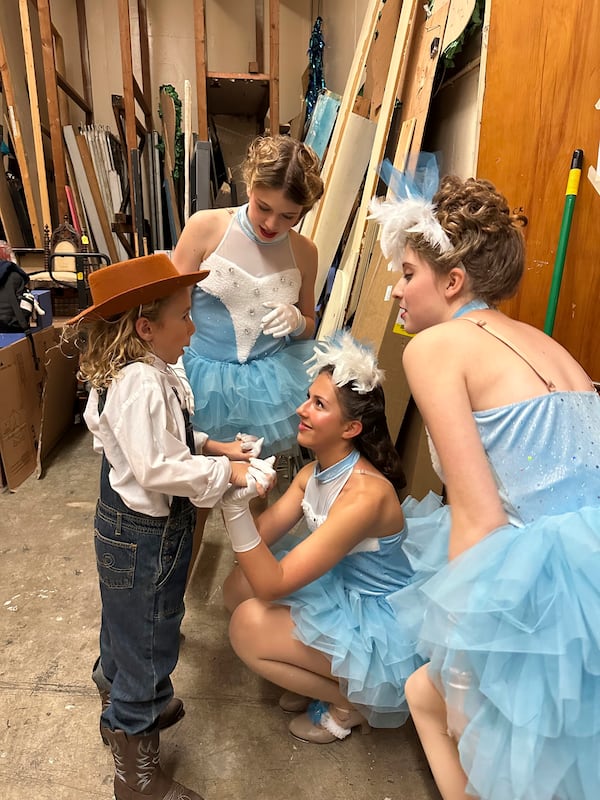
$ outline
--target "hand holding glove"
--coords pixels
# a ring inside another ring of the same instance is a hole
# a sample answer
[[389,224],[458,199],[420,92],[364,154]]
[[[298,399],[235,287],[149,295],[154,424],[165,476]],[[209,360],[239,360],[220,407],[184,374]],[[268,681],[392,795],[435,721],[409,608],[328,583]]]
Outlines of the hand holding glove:
[[250,484],[250,479],[253,479],[257,485],[257,494],[263,493],[267,492],[276,484],[277,474],[274,468],[275,455],[263,460],[255,458],[250,459],[250,465],[248,469],[247,477],[248,485]]
[[265,437],[259,438],[253,435],[239,432],[236,436],[235,439],[241,443],[241,451],[244,453],[249,453],[251,458],[259,458],[263,442]]
[[275,338],[281,338],[287,335],[298,336],[303,333],[306,327],[306,320],[298,308],[292,304],[269,302],[262,303],[264,307],[274,309],[261,318],[261,326],[264,334],[271,335]]

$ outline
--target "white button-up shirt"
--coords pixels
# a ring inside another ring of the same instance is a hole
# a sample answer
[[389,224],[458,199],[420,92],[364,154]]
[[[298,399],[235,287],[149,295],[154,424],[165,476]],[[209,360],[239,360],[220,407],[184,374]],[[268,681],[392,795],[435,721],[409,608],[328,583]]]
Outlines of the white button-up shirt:
[[[126,505],[135,511],[155,517],[168,515],[173,496],[187,497],[197,507],[213,507],[221,497],[229,483],[231,468],[227,457],[192,455],[186,443],[182,405],[193,413],[193,397],[188,382],[183,380],[162,360],[156,358],[152,364],[135,362],[124,367],[110,385],[102,415],[98,411],[98,392],[91,390],[84,414],[85,422],[92,433],[94,450],[99,453],[104,452],[110,465],[109,481]],[[196,449],[200,451],[208,438],[206,434],[195,432]]]

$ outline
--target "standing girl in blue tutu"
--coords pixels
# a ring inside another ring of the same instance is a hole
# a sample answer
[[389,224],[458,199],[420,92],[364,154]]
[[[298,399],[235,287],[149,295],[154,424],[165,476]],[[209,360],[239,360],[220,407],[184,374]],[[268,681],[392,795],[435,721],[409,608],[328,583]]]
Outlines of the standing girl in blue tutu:
[[263,440],[262,455],[274,455],[295,445],[297,407],[305,395],[308,383],[303,363],[312,351],[311,339],[315,326],[314,288],[317,268],[317,250],[313,242],[293,229],[324,192],[318,157],[309,147],[287,136],[259,137],[251,144],[242,169],[248,192],[248,203],[240,207],[201,210],[190,217],[173,251],[173,262],[183,274],[208,268],[210,275],[192,293],[192,317],[197,327],[182,361],[195,398],[194,426],[220,441],[232,441],[240,431],[250,430]]
[[447,177],[430,203],[413,198],[373,204],[374,215],[382,225],[382,249],[403,273],[394,290],[407,333],[417,334],[404,351],[403,362],[410,387],[428,430],[449,500],[447,525],[432,529],[432,535],[448,535],[449,563],[424,585],[427,610],[420,634],[421,653],[432,660],[407,680],[408,704],[443,800],[597,800],[600,780],[600,398],[587,374],[562,346],[532,326],[506,317],[496,306],[515,293],[525,268],[521,220],[512,214],[505,199],[488,181]]
[[[310,373],[313,379],[306,401],[299,407],[298,443],[314,452],[317,460],[302,468],[284,495],[255,521],[247,508],[252,489],[227,492],[222,501],[223,515],[239,565],[224,583],[225,603],[233,611],[229,637],[238,656],[256,673],[287,690],[279,704],[286,710],[306,708],[309,698],[317,698],[305,713],[292,719],[288,730],[299,739],[322,744],[345,738],[355,726],[399,727],[409,715],[404,693],[405,678],[424,662],[416,653],[416,635],[422,615],[415,590],[405,618],[400,619],[386,601],[389,593],[410,592],[414,573],[404,552],[405,522],[397,491],[404,485],[404,477],[386,424],[381,375],[372,353],[345,334],[334,341],[317,345]],[[304,517],[310,533],[287,552],[282,537]],[[275,557],[269,547],[277,542],[283,549]]]

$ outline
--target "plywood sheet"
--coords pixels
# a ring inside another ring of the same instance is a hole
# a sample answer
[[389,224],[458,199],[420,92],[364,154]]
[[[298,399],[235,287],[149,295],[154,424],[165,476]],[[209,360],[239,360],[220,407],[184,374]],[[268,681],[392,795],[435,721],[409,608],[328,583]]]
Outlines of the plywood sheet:
[[523,5],[516,0],[491,0],[491,12],[487,43],[487,65],[482,109],[477,174],[494,182],[507,196],[512,208],[522,210],[530,220],[526,230],[527,257],[526,270],[519,294],[504,306],[509,315],[543,328],[565,197],[566,185],[573,149],[584,149],[584,168],[574,212],[553,336],[581,361],[593,379],[600,380],[600,338],[597,333],[597,301],[600,296],[600,239],[598,232],[600,197],[586,177],[588,164],[597,161],[600,122],[600,112],[594,108],[599,96],[600,52],[597,33],[600,28],[600,4],[577,0]]

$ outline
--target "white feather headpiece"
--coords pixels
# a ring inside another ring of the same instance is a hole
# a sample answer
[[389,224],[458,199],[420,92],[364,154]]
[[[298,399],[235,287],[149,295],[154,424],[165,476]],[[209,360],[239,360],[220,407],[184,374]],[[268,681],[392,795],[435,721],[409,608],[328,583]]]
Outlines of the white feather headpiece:
[[387,184],[392,199],[373,198],[369,204],[370,218],[375,219],[381,226],[381,249],[385,256],[400,264],[402,260],[407,234],[412,233],[421,234],[430,245],[437,248],[442,253],[449,251],[453,248],[448,236],[438,221],[432,199],[437,189],[439,181],[439,172],[435,155],[430,153],[420,153],[415,174],[399,171],[386,158],[379,168],[380,175]]
[[399,262],[402,258],[406,241],[407,233],[420,233],[430,245],[438,248],[442,254],[452,249],[452,244],[435,215],[435,206],[423,198],[414,198],[399,200],[372,198],[369,205],[370,218],[375,219],[381,226],[381,249],[386,258]]
[[343,386],[352,383],[351,389],[360,394],[365,394],[371,391],[382,382],[385,373],[377,365],[376,356],[370,348],[356,341],[347,331],[343,331],[332,338],[318,343],[315,347],[313,356],[305,362],[308,376],[312,381],[325,367],[333,367],[332,379],[336,386]]

